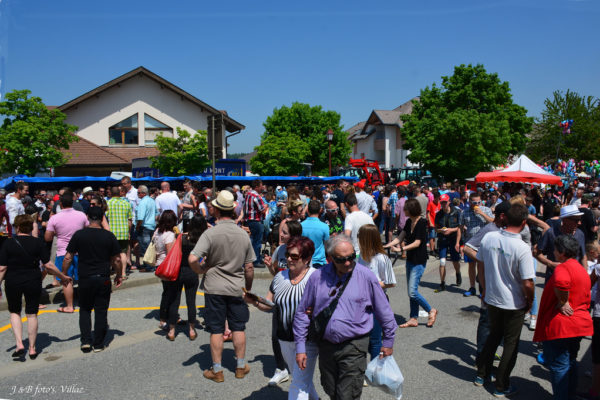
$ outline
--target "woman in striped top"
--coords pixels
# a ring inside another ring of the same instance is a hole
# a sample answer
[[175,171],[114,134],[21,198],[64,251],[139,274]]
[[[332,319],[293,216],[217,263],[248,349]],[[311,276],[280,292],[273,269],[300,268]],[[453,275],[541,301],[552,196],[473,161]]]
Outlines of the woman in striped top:
[[[301,371],[295,361],[296,354],[293,330],[293,320],[296,308],[299,303],[308,279],[315,269],[309,266],[314,252],[314,243],[306,237],[294,237],[287,244],[286,254],[288,269],[279,272],[273,280],[266,298],[275,304],[275,311],[278,315],[277,334],[283,355],[288,367],[292,369],[292,383],[289,390],[288,399],[305,399],[318,400],[318,395],[313,383],[313,375],[318,355],[318,349],[316,344],[310,342],[306,343],[307,357],[307,367]],[[247,300],[262,311],[270,311],[272,308],[257,301]]]

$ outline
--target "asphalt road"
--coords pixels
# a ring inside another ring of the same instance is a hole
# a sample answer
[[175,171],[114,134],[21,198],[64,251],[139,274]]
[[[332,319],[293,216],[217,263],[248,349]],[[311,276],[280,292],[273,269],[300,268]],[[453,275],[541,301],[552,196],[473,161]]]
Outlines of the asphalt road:
[[[0,334],[0,399],[176,399],[198,398],[221,399],[286,399],[289,381],[274,389],[266,385],[275,368],[271,347],[270,316],[251,307],[251,315],[247,330],[247,358],[252,372],[243,380],[234,379],[235,362],[231,343],[226,344],[224,352],[225,382],[220,384],[205,380],[201,371],[211,366],[208,333],[199,329],[197,341],[189,341],[186,328],[179,331],[174,343],[167,341],[163,332],[157,329],[158,308],[162,286],[156,283],[114,292],[111,300],[109,345],[104,352],[84,354],[79,350],[78,314],[59,314],[54,312],[58,305],[51,305],[40,314],[37,348],[43,352],[35,361],[13,362],[9,355],[14,351],[14,339],[11,331],[5,324],[9,323],[7,311],[1,311]],[[491,387],[482,388],[473,386],[476,327],[478,318],[479,298],[463,298],[461,289],[450,286],[446,292],[435,294],[434,290],[439,280],[436,260],[431,260],[422,281],[421,293],[439,312],[438,322],[432,330],[425,327],[426,318],[421,318],[419,328],[398,329],[394,349],[394,356],[405,376],[404,399],[491,399]],[[535,361],[536,349],[531,341],[533,334],[524,326],[519,354],[512,382],[520,390],[513,398],[551,399],[549,372]],[[393,310],[399,323],[408,317],[408,302],[404,270],[401,266],[397,271],[398,286],[388,291]],[[587,388],[592,381],[584,375],[591,367],[589,349],[591,341],[584,338],[580,354],[581,389]],[[364,399],[379,399],[392,398],[375,387],[367,387],[363,392]],[[257,278],[253,289],[258,293],[266,293],[270,281]],[[326,397],[319,383],[318,367],[314,379],[320,395]],[[203,297],[200,293],[197,297],[198,307],[203,305]],[[455,278],[451,272],[446,282],[453,283]],[[466,281],[466,264],[462,274]],[[186,312],[183,308],[180,313],[185,319]]]

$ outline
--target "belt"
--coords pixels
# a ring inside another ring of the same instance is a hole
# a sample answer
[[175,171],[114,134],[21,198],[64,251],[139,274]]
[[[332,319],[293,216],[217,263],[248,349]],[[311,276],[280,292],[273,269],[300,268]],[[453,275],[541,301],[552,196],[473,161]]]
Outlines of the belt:
[[94,274],[83,277],[80,277],[80,279],[83,278],[83,279],[90,278],[110,278],[110,276],[108,275],[97,274]]

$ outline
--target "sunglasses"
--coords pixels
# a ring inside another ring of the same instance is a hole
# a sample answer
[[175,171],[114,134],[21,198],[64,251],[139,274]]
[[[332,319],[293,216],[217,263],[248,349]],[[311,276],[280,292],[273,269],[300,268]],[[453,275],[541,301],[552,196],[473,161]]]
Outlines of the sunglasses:
[[336,212],[340,209],[339,208],[336,208],[332,209],[327,209],[326,212]]
[[342,281],[338,281],[338,282],[335,286],[335,287],[331,293],[328,295],[331,297],[335,296],[335,295],[342,284]]
[[332,256],[333,262],[339,264],[343,264],[347,262],[348,261],[354,261],[356,257],[356,253],[352,253],[352,254],[346,257],[342,257]]
[[294,261],[298,261],[300,259],[300,255],[298,254],[291,254],[286,252],[285,256],[287,260],[287,258],[289,258]]

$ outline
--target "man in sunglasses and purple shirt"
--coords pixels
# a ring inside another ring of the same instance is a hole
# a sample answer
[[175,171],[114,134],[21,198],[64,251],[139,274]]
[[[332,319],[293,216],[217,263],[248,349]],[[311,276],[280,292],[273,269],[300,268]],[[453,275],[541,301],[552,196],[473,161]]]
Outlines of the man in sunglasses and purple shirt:
[[305,369],[307,361],[305,348],[311,316],[317,315],[333,301],[340,290],[344,289],[344,281],[349,280],[327,325],[322,339],[317,344],[319,348],[319,365],[323,390],[333,399],[357,399],[361,397],[366,366],[370,331],[373,327],[373,313],[383,327],[383,346],[381,350],[381,357],[392,356],[395,332],[398,327],[391,307],[375,275],[366,267],[355,262],[356,256],[351,238],[342,233],[331,238],[327,244],[327,253],[331,256],[333,261],[312,274],[307,283],[294,317],[293,329],[296,346],[296,360],[300,369]]

